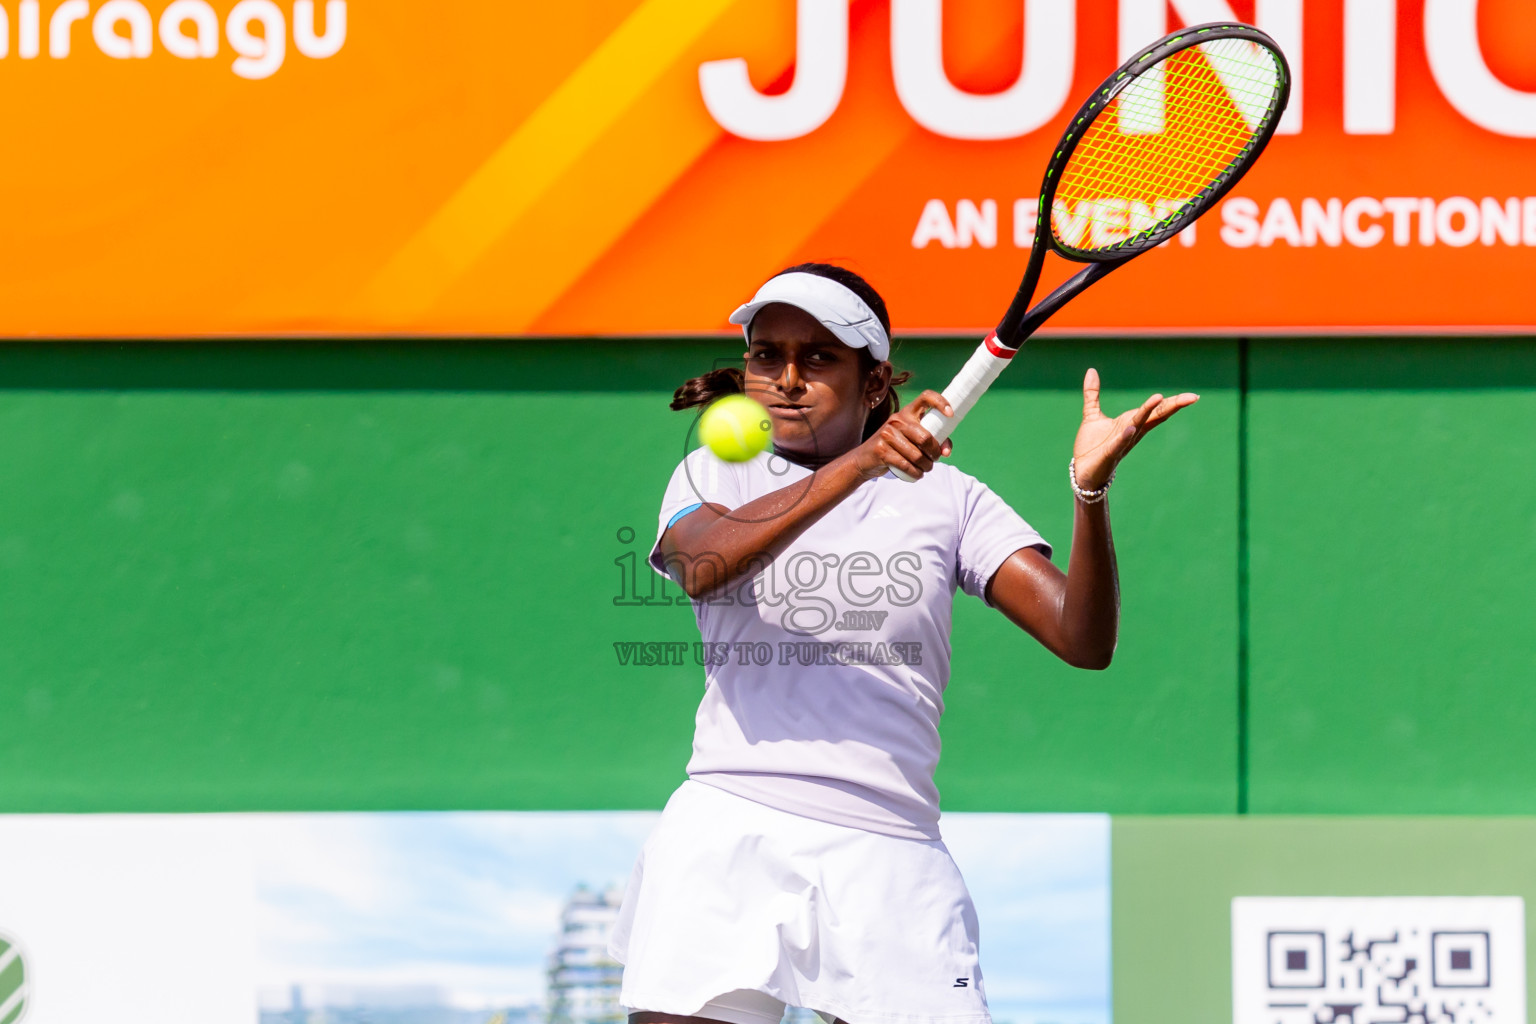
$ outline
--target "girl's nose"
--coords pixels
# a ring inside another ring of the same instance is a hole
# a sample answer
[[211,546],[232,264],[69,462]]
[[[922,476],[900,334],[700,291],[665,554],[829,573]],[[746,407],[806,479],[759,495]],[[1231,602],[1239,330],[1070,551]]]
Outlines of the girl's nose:
[[782,389],[787,391],[798,390],[802,385],[795,360],[786,360],[780,379]]

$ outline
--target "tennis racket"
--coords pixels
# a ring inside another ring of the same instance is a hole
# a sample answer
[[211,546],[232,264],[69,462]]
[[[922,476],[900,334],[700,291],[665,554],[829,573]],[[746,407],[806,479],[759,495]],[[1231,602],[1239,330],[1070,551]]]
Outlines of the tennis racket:
[[[1219,201],[1253,165],[1267,145],[1289,100],[1291,80],[1287,62],[1275,41],[1256,27],[1214,22],[1180,30],[1139,51],[1108,77],[1074,115],[1049,163],[1041,189],[1030,258],[1017,293],[998,327],[990,333],[943,393],[955,412],[951,417],[929,409],[921,424],[942,444],[1030,336],[1073,297],[1135,257],[1171,239]],[[1030,308],[1047,251],[1088,266]],[[901,479],[914,479],[895,469]]]

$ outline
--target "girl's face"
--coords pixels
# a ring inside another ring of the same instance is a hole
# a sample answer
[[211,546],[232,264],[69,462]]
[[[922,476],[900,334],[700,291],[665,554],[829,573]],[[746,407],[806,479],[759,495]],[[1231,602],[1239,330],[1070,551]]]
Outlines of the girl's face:
[[861,443],[865,421],[872,408],[885,398],[891,371],[889,363],[881,363],[866,371],[868,358],[862,351],[848,347],[810,314],[794,306],[775,302],[761,309],[753,319],[745,367],[745,392],[769,410],[775,448],[819,463],[841,455]]

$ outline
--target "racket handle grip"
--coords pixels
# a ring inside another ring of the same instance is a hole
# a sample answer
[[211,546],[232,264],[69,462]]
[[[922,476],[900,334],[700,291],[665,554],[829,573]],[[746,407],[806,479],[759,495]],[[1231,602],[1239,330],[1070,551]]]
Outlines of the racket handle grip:
[[[980,345],[943,393],[953,409],[955,415],[947,417],[937,410],[929,409],[921,419],[921,425],[942,444],[974,406],[978,400],[1009,364],[1016,350],[1007,349],[998,344],[994,332]],[[914,478],[899,470],[891,469],[894,475],[907,482],[914,482]]]

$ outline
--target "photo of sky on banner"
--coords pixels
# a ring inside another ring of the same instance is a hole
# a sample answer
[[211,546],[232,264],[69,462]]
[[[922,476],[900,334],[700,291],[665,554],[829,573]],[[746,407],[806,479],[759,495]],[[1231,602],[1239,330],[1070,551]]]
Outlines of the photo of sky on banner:
[[[657,818],[653,813],[506,813],[268,816],[250,820],[257,891],[257,976],[264,1021],[286,1022],[297,998],[312,1010],[331,1004],[435,1005],[470,1010],[520,1011],[540,1021],[547,1005],[548,960],[557,941],[561,909],[576,888],[622,889],[641,845]],[[1009,1024],[1109,1024],[1109,821],[1107,816],[957,814],[945,819],[945,835],[979,907],[987,946],[985,982],[995,1020]]]

